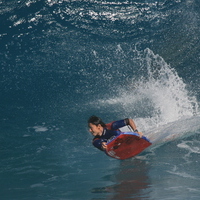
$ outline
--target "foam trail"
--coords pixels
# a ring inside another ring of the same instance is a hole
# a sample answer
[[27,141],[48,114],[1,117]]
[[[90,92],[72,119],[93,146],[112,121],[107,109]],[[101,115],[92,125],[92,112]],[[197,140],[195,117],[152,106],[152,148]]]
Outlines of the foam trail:
[[[125,113],[135,120],[138,128],[150,136],[152,140],[159,143],[175,138],[180,134],[183,135],[183,130],[176,126],[173,122],[177,121],[180,126],[184,127],[186,132],[191,128],[186,119],[192,118],[193,116],[198,115],[198,103],[195,96],[191,96],[187,90],[186,85],[176,71],[166,63],[162,57],[153,53],[149,48],[142,52],[138,52],[138,56],[140,64],[146,71],[145,75],[143,75],[137,80],[133,79],[132,84],[129,84],[129,89],[122,89],[119,91],[120,95],[104,100],[97,101],[104,106],[108,104],[119,108],[119,112]],[[191,123],[195,125],[197,120],[195,118]],[[152,136],[149,131],[153,130],[154,134]],[[187,128],[184,124],[189,125]]]
[[160,55],[156,55],[150,50],[146,48],[144,62],[147,68],[147,78],[139,83],[138,91],[142,98],[148,99],[152,106],[152,116],[148,118],[144,118],[136,119],[138,125],[142,127],[142,130],[146,130],[146,134],[149,138],[154,144],[160,144],[183,136],[192,132],[194,133],[196,130],[200,129],[198,111],[198,103],[195,96],[190,96],[186,88],[186,85],[183,81],[178,75],[176,71],[167,64]]
[[[187,90],[186,85],[183,81],[178,75],[176,71],[167,64],[160,55],[156,55],[149,49],[147,49],[143,52],[139,52],[140,61],[139,61],[142,68],[146,69],[146,75],[141,75],[141,77],[136,80],[135,77],[130,85],[129,83],[129,90],[123,89],[119,91],[120,95],[104,100],[99,100],[98,104],[99,103],[106,105],[107,104],[114,105],[121,104],[117,107],[123,107],[123,112],[132,115],[131,117],[135,118],[137,117],[132,114],[139,113],[138,118],[139,123],[145,123],[140,125],[148,129],[152,127],[156,127],[164,124],[178,120],[184,117],[191,117],[198,113],[198,105],[196,97],[189,95]],[[140,121],[140,116],[142,116]]]
[[167,123],[181,119],[183,117],[191,117],[197,112],[198,108],[198,104],[196,98],[189,95],[187,90],[186,85],[183,81],[178,75],[176,71],[167,64],[163,59],[163,58],[158,55],[154,55],[152,51],[147,48],[145,52],[146,54],[146,59],[145,59],[147,67],[148,73],[148,81],[144,83],[140,89],[144,95],[147,94],[150,99],[153,103],[155,107],[154,108],[154,117],[158,116],[159,120],[163,123]]

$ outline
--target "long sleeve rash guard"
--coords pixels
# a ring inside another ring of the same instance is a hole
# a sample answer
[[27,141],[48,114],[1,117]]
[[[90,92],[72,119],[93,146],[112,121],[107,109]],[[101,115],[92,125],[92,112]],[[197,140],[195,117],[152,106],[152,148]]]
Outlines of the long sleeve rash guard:
[[121,128],[127,125],[128,125],[128,119],[123,119],[125,120],[120,120],[112,122],[108,124],[106,124],[106,127],[105,127],[101,136],[95,136],[93,140],[93,145],[97,148],[101,150],[102,150],[102,142],[106,142],[114,136],[118,136],[121,132],[120,133],[119,128]]

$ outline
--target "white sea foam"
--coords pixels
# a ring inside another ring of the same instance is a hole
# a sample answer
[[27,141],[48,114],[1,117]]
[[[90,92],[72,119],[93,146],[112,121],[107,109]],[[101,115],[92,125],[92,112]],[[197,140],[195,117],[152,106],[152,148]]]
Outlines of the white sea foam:
[[176,146],[178,147],[186,150],[190,153],[189,154],[193,153],[200,154],[200,152],[199,141],[183,141]]
[[34,184],[29,187],[33,188],[42,187],[45,185],[41,183],[36,183],[38,184]]
[[169,172],[171,174],[179,176],[185,178],[187,178],[195,180],[199,180],[199,178],[191,175],[188,173],[184,172],[180,172],[176,171],[177,172],[173,171],[166,171]]
[[31,128],[35,129],[35,132],[44,132],[48,131],[48,128],[43,126],[34,126]]
[[20,19],[15,22],[14,22],[13,26],[17,26],[25,22],[26,20],[22,18]]
[[[191,96],[186,88],[186,85],[183,80],[179,77],[177,72],[164,61],[163,58],[158,55],[155,55],[150,49],[146,49],[143,53],[139,52],[141,59],[140,61],[143,68],[146,68],[146,77],[141,77],[136,80],[135,79],[130,83],[128,87],[128,91],[123,88],[118,91],[120,95],[106,99],[102,99],[98,101],[99,104],[106,105],[114,105],[118,107],[118,108],[122,108],[124,113],[130,114],[132,118],[134,118],[139,126],[144,130],[157,127],[165,124],[179,120],[183,118],[189,118],[197,114],[199,109],[197,100],[195,96]],[[137,112],[142,114],[140,115],[145,115],[145,117],[135,119],[135,113]]]
[[190,94],[184,81],[172,67],[166,63],[162,57],[153,53],[150,49],[147,49],[143,52],[139,52],[137,57],[138,61],[146,73],[136,79],[133,79],[131,83],[127,86],[128,90],[123,88],[118,90],[118,96],[105,99],[100,99],[97,103],[102,106],[108,106],[106,105],[114,106],[121,112],[128,117],[132,117],[135,121],[139,129],[149,136],[152,141],[158,143],[169,141],[183,135],[188,132],[194,131],[200,129],[199,120],[199,108],[197,99],[194,95]]

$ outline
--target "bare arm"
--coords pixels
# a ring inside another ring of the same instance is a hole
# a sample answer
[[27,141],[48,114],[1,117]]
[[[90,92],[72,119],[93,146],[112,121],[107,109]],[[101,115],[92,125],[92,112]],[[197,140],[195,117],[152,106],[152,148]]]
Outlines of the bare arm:
[[135,122],[131,119],[129,117],[128,121],[129,125],[133,130],[135,132],[139,134],[140,136],[141,138],[143,134],[141,133],[143,132],[138,132]]

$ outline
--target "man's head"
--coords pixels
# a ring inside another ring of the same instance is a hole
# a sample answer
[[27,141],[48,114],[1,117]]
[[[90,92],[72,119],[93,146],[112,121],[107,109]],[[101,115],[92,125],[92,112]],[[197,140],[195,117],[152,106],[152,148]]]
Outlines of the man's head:
[[88,120],[88,124],[89,130],[92,134],[93,136],[97,136],[97,135],[101,136],[103,132],[103,128],[106,127],[105,123],[101,120],[102,119],[98,117],[93,115],[94,116],[91,116]]

